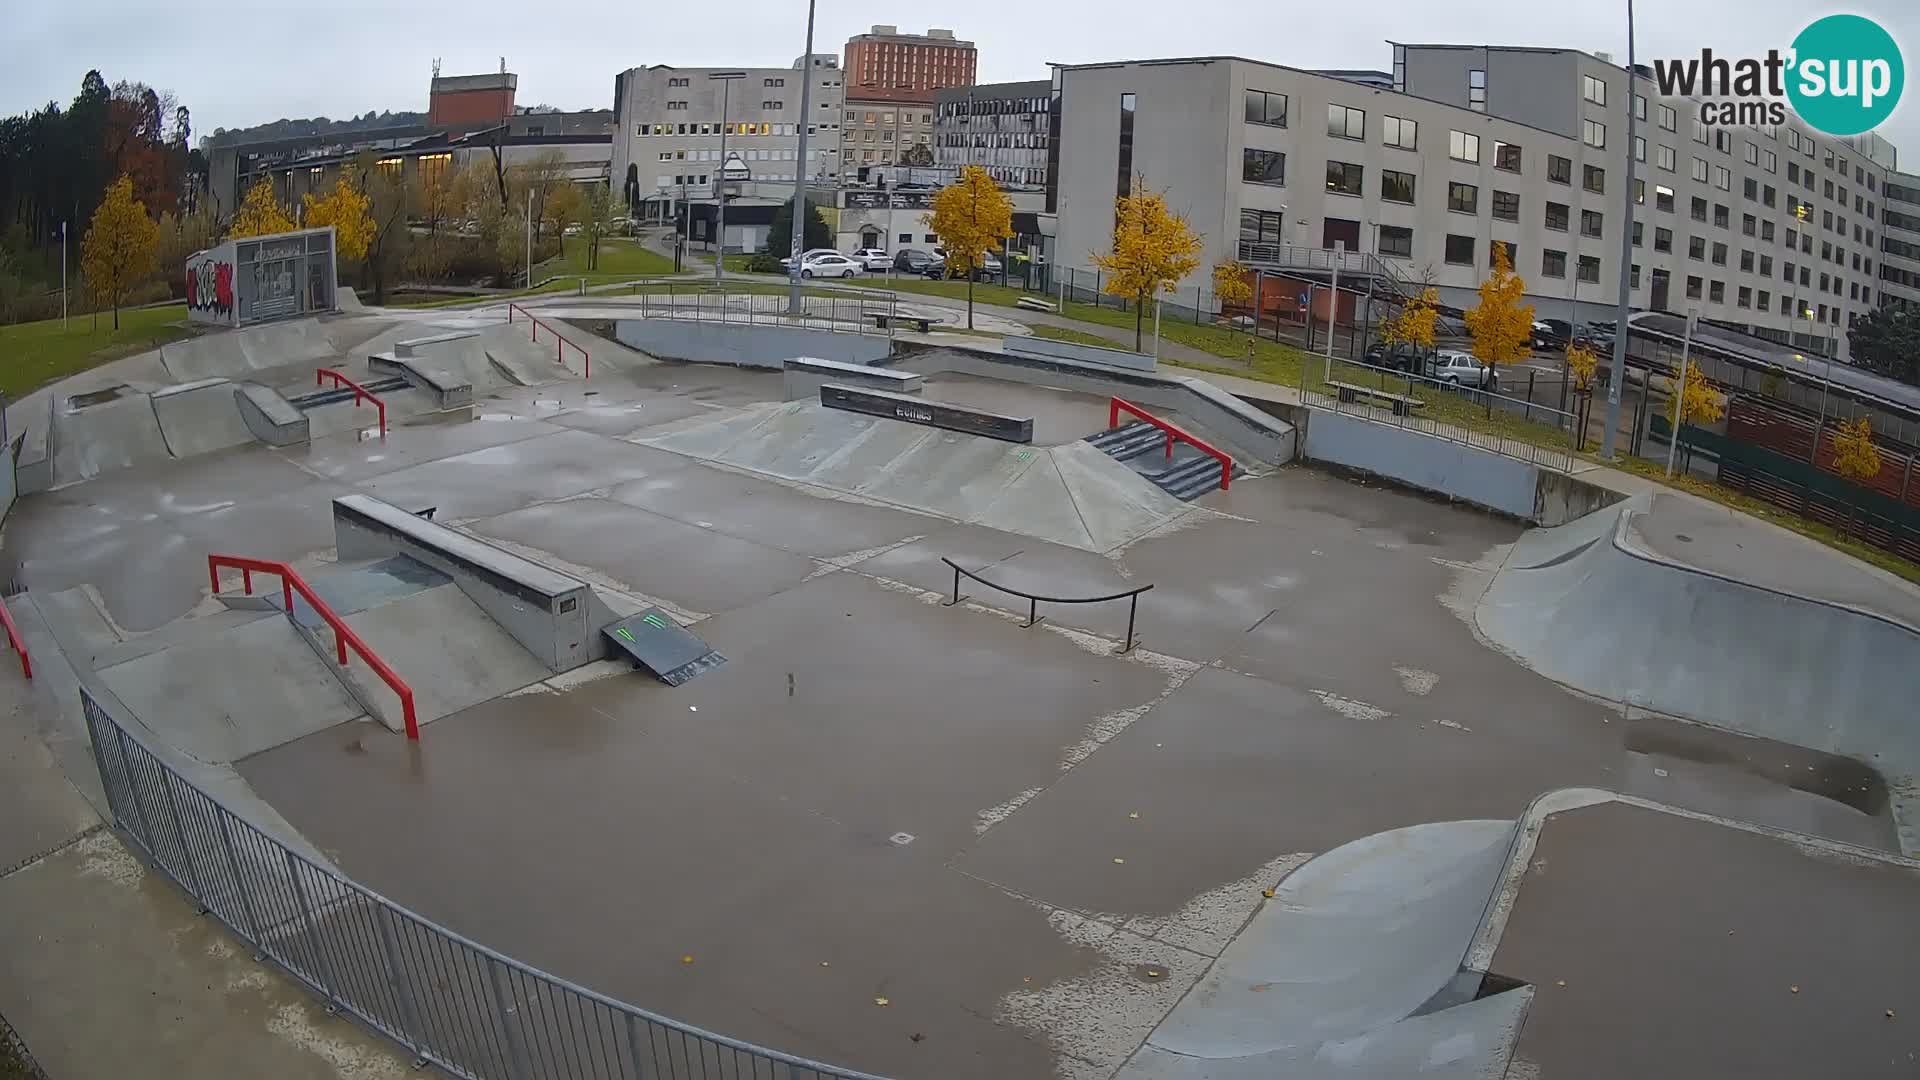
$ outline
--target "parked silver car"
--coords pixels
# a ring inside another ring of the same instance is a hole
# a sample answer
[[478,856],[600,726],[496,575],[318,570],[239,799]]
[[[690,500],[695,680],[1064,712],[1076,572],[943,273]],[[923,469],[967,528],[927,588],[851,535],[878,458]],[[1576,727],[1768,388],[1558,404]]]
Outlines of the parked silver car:
[[1456,350],[1439,350],[1433,356],[1429,364],[1429,373],[1432,378],[1451,385],[1477,389],[1496,390],[1498,386],[1498,374],[1496,370],[1470,354]]

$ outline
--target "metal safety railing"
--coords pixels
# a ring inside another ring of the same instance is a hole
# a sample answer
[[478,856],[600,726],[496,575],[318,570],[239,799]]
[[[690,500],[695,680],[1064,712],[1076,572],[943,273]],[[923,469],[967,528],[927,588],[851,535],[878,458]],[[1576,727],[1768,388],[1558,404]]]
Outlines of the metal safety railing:
[[335,1009],[356,1017],[409,1049],[419,1066],[431,1063],[468,1080],[870,1080],[881,1078],[780,1053],[656,1015],[531,967],[464,937],[308,859],[196,787],[82,687],[86,723],[114,824],[154,866],[188,893],[204,910]]
[[384,437],[388,429],[385,406],[379,397],[356,382],[342,372],[331,368],[319,368],[316,373],[316,386],[324,386],[327,378],[333,378],[336,387],[343,386],[353,391],[356,409],[361,404],[362,400],[371,401],[378,411],[380,430]]
[[19,656],[24,678],[32,680],[32,668],[27,646],[3,600],[0,600],[0,623],[4,623],[9,645]]
[[1121,653],[1130,652],[1136,644],[1134,635],[1139,594],[1154,588],[1153,583],[1124,591],[1102,596],[1072,598],[1048,596],[1030,593],[991,581],[972,571],[966,570],[949,558],[942,557],[942,561],[954,571],[953,599],[943,602],[943,606],[954,607],[968,598],[959,591],[961,577],[964,576],[990,588],[1028,600],[1030,605],[1029,619],[1022,628],[1030,628],[1041,621],[1036,609],[1039,602],[1070,604],[1091,604],[1123,599],[1129,600],[1128,629]]
[[1221,490],[1228,490],[1233,464],[1230,456],[1197,437],[1170,423],[1150,414],[1138,406],[1117,397],[1111,397],[1109,429],[1118,426],[1119,414],[1123,411],[1145,422],[1166,434],[1166,456],[1170,461],[1175,442],[1186,442],[1221,463]]
[[565,367],[565,350],[570,347],[580,354],[583,364],[582,378],[591,378],[591,367],[590,356],[586,350],[561,334],[550,324],[540,319],[527,309],[511,301],[508,305],[508,323],[512,323],[516,312],[525,317],[531,325],[531,341],[537,344],[539,331],[544,327],[556,341],[556,363]]
[[1379,366],[1308,357],[1302,363],[1301,401],[1308,406],[1358,417],[1485,450],[1562,472],[1572,471],[1581,422],[1575,413],[1491,390],[1464,387],[1447,380]]
[[853,287],[834,291],[818,285],[806,286],[799,315],[789,314],[789,297],[785,289],[775,292],[715,291],[708,287],[667,284],[663,292],[657,283],[635,283],[633,289],[640,299],[636,317],[683,320],[728,325],[772,325],[891,337],[900,313],[896,295],[889,292],[866,292]]
[[223,567],[242,570],[244,592],[252,595],[252,575],[255,571],[278,575],[281,579],[285,609],[290,618],[294,613],[294,593],[299,593],[334,631],[338,663],[343,667],[347,664],[349,646],[380,676],[399,698],[402,708],[406,735],[411,740],[418,741],[419,733],[413,694],[409,686],[330,608],[292,567],[282,562],[211,553],[208,557],[210,586],[215,595],[220,591],[219,569]]

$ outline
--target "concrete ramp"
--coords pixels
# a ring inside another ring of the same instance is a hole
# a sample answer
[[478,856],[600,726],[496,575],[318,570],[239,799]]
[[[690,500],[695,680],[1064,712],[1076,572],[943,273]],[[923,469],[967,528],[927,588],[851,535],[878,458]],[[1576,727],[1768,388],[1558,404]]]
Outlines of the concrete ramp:
[[171,456],[150,396],[123,386],[57,399],[52,416],[53,483],[55,487],[84,481],[104,473]]
[[212,332],[161,347],[161,361],[167,372],[177,381],[190,382],[218,376],[233,377],[295,364],[322,363],[341,354],[326,326],[316,319],[308,318]]
[[237,385],[224,378],[216,377],[154,391],[151,396],[152,405],[169,452],[175,457],[186,457],[252,442],[256,439],[241,412]]
[[201,634],[183,634],[168,646],[100,669],[99,675],[109,689],[166,742],[203,763],[231,762],[363,715],[363,710],[283,614],[264,612],[237,624],[210,623]]
[[[1886,614],[1739,580],[1684,564],[1649,550],[1634,534],[1646,503],[1628,503],[1528,537],[1497,574],[1475,612],[1478,626],[1490,640],[1547,677],[1602,698],[1869,762],[1892,779],[1920,774],[1920,726],[1911,722],[1914,702],[1920,699],[1920,630]],[[1803,559],[1841,558],[1809,547]]]
[[[1158,1026],[1138,1055],[1117,1075],[1124,1080],[1187,1078],[1447,1076],[1465,1078],[1501,1075],[1527,996],[1505,994],[1473,1003],[1471,991],[1450,992],[1506,865],[1516,826],[1512,821],[1489,820],[1424,824],[1383,833],[1344,845],[1305,864],[1285,879],[1203,979]],[[1410,1073],[1390,1068],[1398,1062],[1417,1063]]]
[[269,445],[282,446],[306,443],[310,438],[310,424],[304,413],[295,407],[278,390],[253,382],[238,383],[236,401],[243,422],[253,437]]
[[1193,510],[1123,464],[1083,443],[1035,447],[828,408],[815,403],[792,402],[697,418],[655,429],[634,441],[753,472],[832,489],[956,520],[1029,535],[1087,550],[1109,551]]
[[[406,682],[414,694],[417,721],[422,725],[544,679],[552,673],[455,585],[448,583],[392,599],[343,616],[345,622]],[[362,701],[374,704],[373,714],[394,731],[404,731],[403,717],[387,684],[352,655],[342,674]],[[331,632],[319,633],[321,656],[331,656]]]

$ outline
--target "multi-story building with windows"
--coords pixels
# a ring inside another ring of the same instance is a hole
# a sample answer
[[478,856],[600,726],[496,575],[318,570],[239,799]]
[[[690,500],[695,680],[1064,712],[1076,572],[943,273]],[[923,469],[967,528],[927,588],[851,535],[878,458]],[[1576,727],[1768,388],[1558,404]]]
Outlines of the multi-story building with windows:
[[[840,176],[845,183],[859,182],[873,167],[900,164],[932,164],[934,160],[934,92],[904,87],[852,86],[846,88],[845,114],[840,133],[841,159]],[[924,150],[910,154],[910,147],[920,146]]]
[[[663,65],[630,69],[616,76],[612,168],[614,186],[641,217],[671,216],[682,201],[712,201],[724,159],[738,158],[752,176],[729,195],[752,199],[790,197],[796,175],[830,181],[838,175],[844,88],[836,57],[818,53],[787,68],[677,68]],[[801,116],[802,79],[812,77],[811,116]],[[809,134],[808,163],[798,161],[798,143],[803,124]],[[739,75],[723,81],[714,75]]]
[[1046,187],[1050,126],[1048,113],[1051,84],[1045,80],[987,84],[941,90],[935,96],[934,125],[935,163],[953,169],[969,164],[983,166],[1002,187],[1036,189]]
[[1880,269],[1878,286],[1883,304],[1901,304],[1920,307],[1920,176],[1895,172],[1887,177],[1882,189]]
[[844,49],[844,65],[849,82],[860,85],[928,91],[945,87],[971,85],[976,79],[977,51],[973,42],[956,39],[952,30],[930,29],[925,35],[903,34],[894,25],[873,25],[870,32],[849,38]]
[[[1394,45],[1393,87],[1232,57],[1209,57],[1056,68],[1058,166],[1049,190],[1059,218],[1059,259],[1070,266],[1110,244],[1113,199],[1136,177],[1161,190],[1207,239],[1200,279],[1223,258],[1282,268],[1327,263],[1302,251],[1344,245],[1356,270],[1406,284],[1432,283],[1449,306],[1469,307],[1497,244],[1506,245],[1539,317],[1610,320],[1618,289],[1628,153],[1637,171],[1629,300],[1637,308],[1686,312],[1811,350],[1845,352],[1845,325],[1876,301],[1883,190],[1893,161],[1892,147],[1870,135],[1847,141],[1813,133],[1794,120],[1773,129],[1704,126],[1693,101],[1661,98],[1644,72],[1629,94],[1627,71],[1603,58],[1572,50]],[[1629,106],[1641,127],[1631,148],[1625,131]]]

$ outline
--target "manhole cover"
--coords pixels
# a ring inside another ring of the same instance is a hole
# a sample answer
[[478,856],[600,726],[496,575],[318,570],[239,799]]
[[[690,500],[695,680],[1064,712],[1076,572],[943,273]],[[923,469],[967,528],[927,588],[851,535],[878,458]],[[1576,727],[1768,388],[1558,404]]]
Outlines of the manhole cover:
[[915,839],[915,835],[905,832],[897,832],[889,837],[890,842],[898,846],[906,846],[911,844]]

